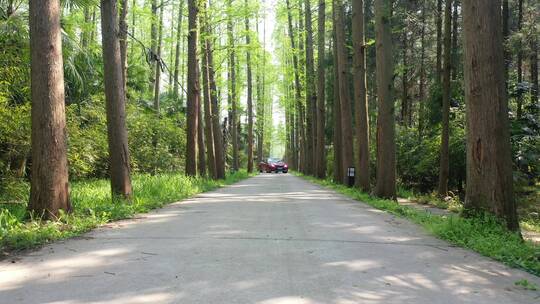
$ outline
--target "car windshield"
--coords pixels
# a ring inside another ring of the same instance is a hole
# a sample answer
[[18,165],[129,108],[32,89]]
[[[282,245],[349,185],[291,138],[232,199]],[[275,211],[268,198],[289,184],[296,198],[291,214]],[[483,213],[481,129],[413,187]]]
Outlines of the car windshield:
[[268,163],[276,163],[282,161],[278,158],[269,158],[268,161]]

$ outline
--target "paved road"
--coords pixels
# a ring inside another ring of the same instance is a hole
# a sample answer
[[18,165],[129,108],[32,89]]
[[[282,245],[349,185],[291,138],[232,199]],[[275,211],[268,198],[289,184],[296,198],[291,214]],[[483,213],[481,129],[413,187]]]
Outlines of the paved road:
[[135,303],[229,304],[238,303],[280,304],[419,303],[540,303],[540,292],[522,290],[514,286],[515,280],[526,279],[540,286],[540,279],[517,270],[513,270],[471,252],[451,246],[426,234],[417,226],[336,194],[290,175],[265,174],[219,190],[203,194],[193,199],[172,205],[134,220],[119,222],[96,230],[80,238],[58,243],[25,255],[13,263],[6,261],[0,263],[0,304],[29,303]]

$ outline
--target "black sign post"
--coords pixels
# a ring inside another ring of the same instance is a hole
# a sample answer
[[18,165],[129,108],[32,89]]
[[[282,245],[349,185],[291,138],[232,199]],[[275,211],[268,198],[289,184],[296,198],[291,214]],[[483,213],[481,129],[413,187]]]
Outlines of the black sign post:
[[353,187],[355,183],[355,167],[348,167],[347,172],[348,181],[348,185],[349,187]]

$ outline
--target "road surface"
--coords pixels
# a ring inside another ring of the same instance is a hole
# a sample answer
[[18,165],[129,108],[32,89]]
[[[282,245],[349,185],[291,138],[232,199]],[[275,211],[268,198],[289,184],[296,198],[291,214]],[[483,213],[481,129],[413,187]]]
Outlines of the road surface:
[[263,174],[231,186],[203,194],[134,219],[114,223],[77,238],[49,245],[38,251],[25,254],[17,259],[0,262],[0,303],[70,303],[134,303],[230,304],[237,303],[279,304],[426,303],[540,303],[540,292],[523,290],[513,284],[522,278],[540,286],[540,279],[521,271],[511,269],[467,250],[456,248],[425,233],[420,227],[290,175],[280,174]]

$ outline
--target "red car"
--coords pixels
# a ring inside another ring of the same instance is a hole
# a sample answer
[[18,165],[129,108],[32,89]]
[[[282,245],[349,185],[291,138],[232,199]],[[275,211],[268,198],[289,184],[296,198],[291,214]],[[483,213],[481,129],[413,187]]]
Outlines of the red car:
[[273,173],[271,172],[280,173],[278,172],[287,173],[288,171],[288,166],[283,160],[276,158],[270,158],[265,162],[260,162],[259,165],[259,172],[260,172]]

